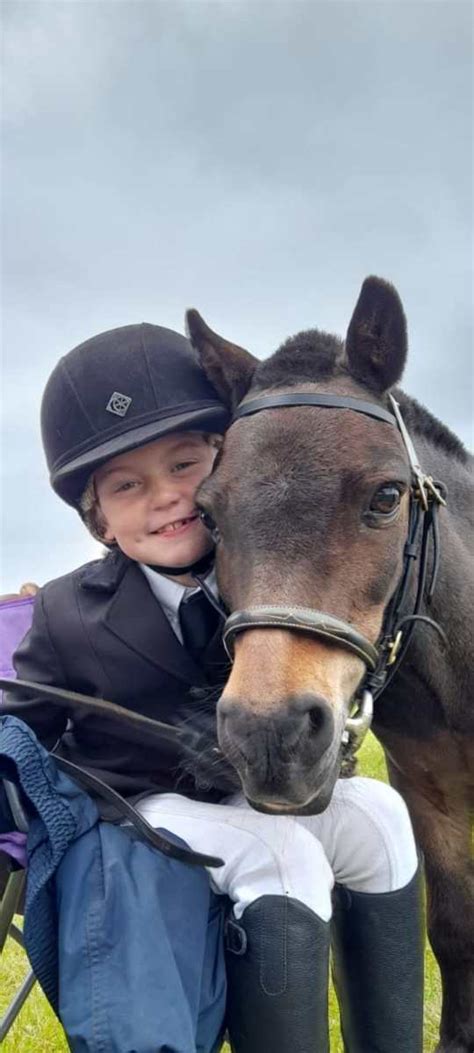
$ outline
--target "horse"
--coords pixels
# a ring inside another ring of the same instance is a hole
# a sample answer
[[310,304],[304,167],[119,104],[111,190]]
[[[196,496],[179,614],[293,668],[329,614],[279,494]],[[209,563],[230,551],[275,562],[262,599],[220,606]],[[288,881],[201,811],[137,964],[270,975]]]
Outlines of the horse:
[[384,748],[390,780],[406,800],[425,863],[429,939],[441,970],[443,998],[438,1053],[468,1053],[474,1049],[474,878],[470,853],[470,812],[474,800],[473,717],[471,676],[472,570],[467,543],[473,517],[472,459],[456,435],[398,387],[407,357],[407,324],[398,292],[383,280],[373,277],[365,279],[344,340],[315,328],[290,337],[264,362],[213,332],[195,309],[187,312],[188,333],[208,376],[234,416],[213,471],[198,493],[198,507],[217,541],[217,572],[221,595],[230,614],[223,634],[234,664],[218,704],[219,745],[237,771],[246,797],[255,808],[272,813],[312,814],[327,807],[349,738],[354,743],[369,725],[374,698],[373,731]]

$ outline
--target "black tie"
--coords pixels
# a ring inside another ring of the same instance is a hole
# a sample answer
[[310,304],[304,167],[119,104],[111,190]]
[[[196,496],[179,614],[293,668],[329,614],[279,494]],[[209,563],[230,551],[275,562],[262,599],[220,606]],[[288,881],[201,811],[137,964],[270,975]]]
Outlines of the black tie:
[[192,594],[189,598],[181,602],[179,609],[179,620],[184,646],[195,661],[199,662],[207,646],[216,632],[221,620],[219,613],[212,605],[201,589],[196,593]]

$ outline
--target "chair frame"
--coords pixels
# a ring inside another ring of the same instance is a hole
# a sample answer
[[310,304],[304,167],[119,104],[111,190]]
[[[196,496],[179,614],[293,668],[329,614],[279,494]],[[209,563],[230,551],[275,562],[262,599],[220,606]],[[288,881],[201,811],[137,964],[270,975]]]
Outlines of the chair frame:
[[[0,955],[3,951],[7,938],[11,937],[25,950],[23,935],[13,919],[18,910],[26,883],[26,871],[22,868],[15,868],[9,863],[10,873],[0,903]],[[36,981],[33,971],[30,970],[0,1020],[0,1044],[4,1040],[30,993]],[[28,833],[28,820],[22,805],[19,793],[15,785],[7,780],[3,780],[3,784],[16,828],[19,832]]]

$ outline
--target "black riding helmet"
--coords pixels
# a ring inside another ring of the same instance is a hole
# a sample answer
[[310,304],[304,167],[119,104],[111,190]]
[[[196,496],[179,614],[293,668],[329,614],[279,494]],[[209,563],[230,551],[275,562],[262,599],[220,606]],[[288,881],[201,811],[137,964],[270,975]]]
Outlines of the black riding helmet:
[[200,366],[196,353],[185,338],[171,330],[151,324],[144,323],[117,328],[98,335],[77,346],[60,360],[47,382],[41,406],[42,439],[53,489],[67,503],[79,510],[81,496],[94,469],[118,454],[153,441],[171,432],[192,430],[223,433],[229,421],[229,414]]

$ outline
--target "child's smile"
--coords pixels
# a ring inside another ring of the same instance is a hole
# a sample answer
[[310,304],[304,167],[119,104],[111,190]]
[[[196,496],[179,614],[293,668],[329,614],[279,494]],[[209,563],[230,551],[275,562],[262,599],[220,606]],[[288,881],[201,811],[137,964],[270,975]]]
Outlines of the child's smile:
[[115,541],[126,555],[140,562],[169,566],[180,566],[195,562],[208,552],[212,545],[209,533],[203,525],[195,506],[195,494],[202,481],[210,474],[216,453],[215,447],[200,433],[174,433],[147,445],[117,456],[98,469],[95,476],[96,493],[105,522],[104,541]]
[[150,532],[150,533],[158,535],[162,537],[168,537],[172,538],[180,535],[199,520],[199,517],[197,512],[188,517],[176,520]]

